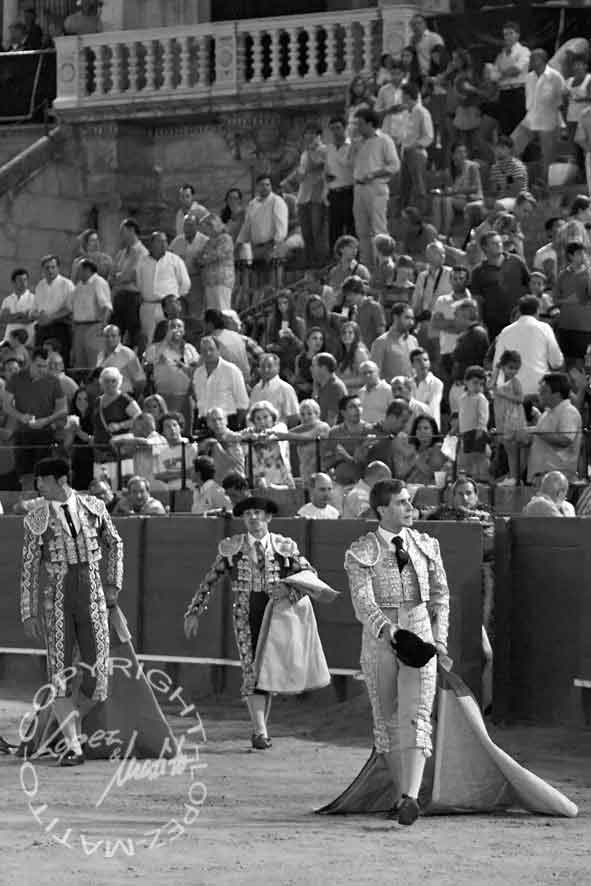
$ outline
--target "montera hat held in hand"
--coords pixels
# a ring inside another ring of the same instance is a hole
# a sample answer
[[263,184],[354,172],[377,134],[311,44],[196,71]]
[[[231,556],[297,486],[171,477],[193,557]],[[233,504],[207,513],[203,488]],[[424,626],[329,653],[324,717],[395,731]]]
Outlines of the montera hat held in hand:
[[278,506],[273,500],[265,497],[253,496],[244,499],[236,504],[233,511],[234,517],[242,517],[247,510],[261,510],[270,515],[276,515],[278,512]]
[[392,644],[400,661],[409,667],[418,668],[424,667],[436,653],[436,647],[431,643],[423,641],[419,636],[412,632],[404,629],[398,629],[395,634]]

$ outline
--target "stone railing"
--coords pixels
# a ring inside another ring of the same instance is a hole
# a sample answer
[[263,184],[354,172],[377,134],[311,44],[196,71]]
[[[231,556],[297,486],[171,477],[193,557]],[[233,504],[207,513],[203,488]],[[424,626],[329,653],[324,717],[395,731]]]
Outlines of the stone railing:
[[381,49],[381,21],[377,8],[351,12],[283,17],[185,27],[113,32],[57,39],[57,98],[53,106],[58,111],[189,98],[195,100],[297,88],[344,86],[358,72],[374,70],[378,66]]

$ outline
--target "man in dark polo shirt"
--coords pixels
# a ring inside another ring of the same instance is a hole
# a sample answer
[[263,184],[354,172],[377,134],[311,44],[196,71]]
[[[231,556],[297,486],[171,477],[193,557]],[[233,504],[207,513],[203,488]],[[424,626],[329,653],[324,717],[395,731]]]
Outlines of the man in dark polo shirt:
[[516,255],[503,252],[502,236],[495,232],[489,232],[482,237],[481,246],[486,258],[473,270],[470,286],[472,296],[478,300],[481,306],[482,319],[488,330],[491,340],[497,336],[503,328],[511,322],[511,315],[519,300],[529,289],[529,272],[523,260]]
[[477,304],[471,299],[465,299],[457,304],[455,312],[456,329],[459,333],[454,351],[452,355],[454,379],[463,380],[466,369],[470,366],[476,365],[483,366],[485,358],[490,346],[489,337],[485,327],[479,322]]
[[58,379],[48,374],[48,358],[43,348],[36,348],[33,353],[30,367],[21,371],[8,380],[5,391],[5,412],[17,421],[17,428],[14,436],[16,469],[23,490],[33,489],[33,475],[36,462],[47,456],[55,438],[53,426],[54,422],[67,415],[67,402]]
[[315,396],[320,408],[320,417],[322,421],[326,422],[333,427],[337,422],[339,414],[339,404],[342,398],[347,396],[348,392],[346,386],[343,381],[335,376],[335,372],[337,365],[335,358],[329,353],[319,353],[312,360],[311,370],[314,381]]

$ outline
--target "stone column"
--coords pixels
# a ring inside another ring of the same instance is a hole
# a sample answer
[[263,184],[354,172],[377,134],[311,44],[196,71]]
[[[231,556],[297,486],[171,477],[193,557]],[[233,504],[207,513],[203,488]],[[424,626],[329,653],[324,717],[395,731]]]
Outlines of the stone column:
[[379,0],[379,5],[382,17],[383,27],[382,52],[398,56],[403,48],[408,45],[411,36],[410,27],[410,22],[414,14],[419,11],[419,5],[395,0]]

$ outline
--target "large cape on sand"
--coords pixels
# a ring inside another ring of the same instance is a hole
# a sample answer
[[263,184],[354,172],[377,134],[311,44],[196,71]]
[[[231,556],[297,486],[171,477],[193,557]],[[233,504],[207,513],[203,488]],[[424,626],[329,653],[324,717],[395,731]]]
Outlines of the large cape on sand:
[[[564,795],[518,763],[494,743],[488,734],[476,700],[458,676],[440,668],[436,715],[434,754],[429,760],[419,800],[425,814],[487,813],[519,807],[530,812],[550,816],[575,817],[578,813],[577,806]],[[316,811],[321,814],[356,814],[386,812],[392,809],[400,795],[383,756],[374,749],[364,767],[352,783],[335,801]]]

